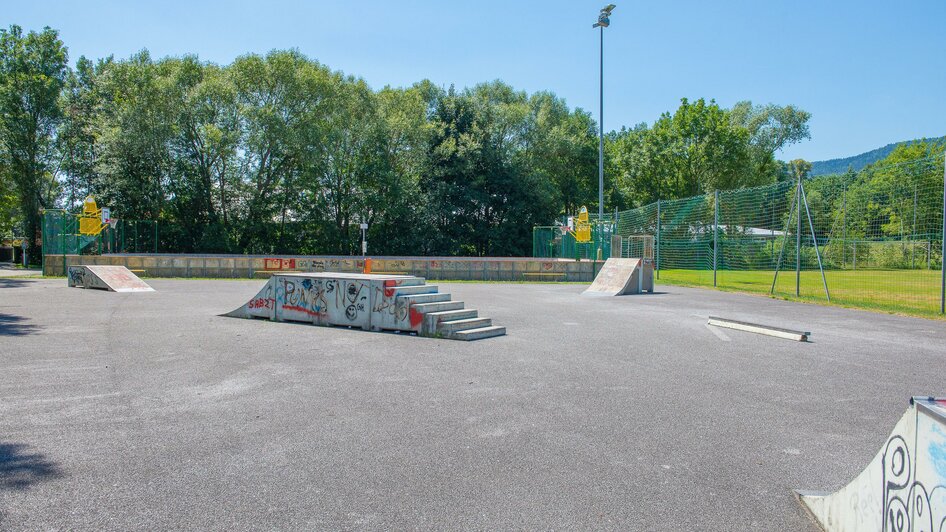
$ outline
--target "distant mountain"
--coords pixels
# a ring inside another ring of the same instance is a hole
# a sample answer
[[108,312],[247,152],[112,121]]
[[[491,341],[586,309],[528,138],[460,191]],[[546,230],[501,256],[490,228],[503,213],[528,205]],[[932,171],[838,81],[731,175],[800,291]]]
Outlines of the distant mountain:
[[850,166],[856,171],[861,169],[888,156],[897,146],[905,144],[908,145],[913,143],[922,141],[931,142],[939,142],[946,141],[946,136],[942,137],[913,140],[894,143],[857,155],[851,157],[812,162],[811,176],[829,174],[833,174],[846,172]]

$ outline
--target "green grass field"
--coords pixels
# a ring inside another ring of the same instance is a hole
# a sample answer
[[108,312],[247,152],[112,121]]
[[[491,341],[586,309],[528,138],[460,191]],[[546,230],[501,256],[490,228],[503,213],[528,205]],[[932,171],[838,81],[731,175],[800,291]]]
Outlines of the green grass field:
[[[845,270],[825,272],[832,304],[849,307],[932,318],[946,319],[940,312],[940,270]],[[795,271],[780,272],[773,296],[779,298],[827,304],[820,271],[802,271],[800,278],[800,296],[795,297]],[[717,271],[717,289],[770,295],[774,271],[721,271]],[[658,282],[673,285],[713,288],[713,272],[709,270],[660,270]]]

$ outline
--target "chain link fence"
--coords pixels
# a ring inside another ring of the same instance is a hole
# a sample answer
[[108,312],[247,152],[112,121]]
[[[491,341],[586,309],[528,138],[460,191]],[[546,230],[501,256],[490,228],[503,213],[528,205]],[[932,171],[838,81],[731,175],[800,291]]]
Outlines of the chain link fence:
[[108,253],[156,253],[164,246],[159,245],[159,226],[156,220],[117,220],[114,225],[106,225],[99,234],[93,235],[82,234],[80,227],[80,215],[57,209],[48,209],[43,213],[42,224],[42,236],[43,256],[50,255],[96,255]]
[[655,241],[655,265],[661,282],[762,293],[794,299],[835,302],[842,305],[933,317],[943,313],[943,268],[944,167],[942,158],[930,158],[895,164],[877,164],[859,172],[826,176],[754,188],[725,191],[678,200],[662,201],[617,214],[616,233],[623,236],[652,235]]

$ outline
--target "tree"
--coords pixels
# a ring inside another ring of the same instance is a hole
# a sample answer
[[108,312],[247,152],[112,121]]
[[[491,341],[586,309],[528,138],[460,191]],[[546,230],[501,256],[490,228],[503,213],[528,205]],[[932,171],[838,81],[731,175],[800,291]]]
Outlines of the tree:
[[236,89],[236,98],[243,131],[239,149],[243,153],[241,164],[245,194],[243,200],[245,206],[238,230],[240,234],[239,248],[247,252],[272,252],[276,247],[283,248],[296,237],[288,233],[294,222],[300,221],[318,200],[304,184],[321,174],[326,134],[325,117],[329,112],[340,79],[323,66],[306,58],[297,51],[274,51],[265,56],[249,55],[238,58],[228,69]]
[[169,190],[173,197],[170,206],[169,218],[181,226],[185,249],[221,252],[231,251],[231,236],[227,231],[237,189],[232,180],[236,179],[237,149],[240,139],[239,115],[237,109],[235,88],[223,69],[215,65],[202,63],[192,55],[179,60],[170,60],[169,86],[174,125],[170,144],[171,156],[175,162],[170,173]]
[[94,168],[98,177],[93,188],[100,197],[100,203],[111,206],[115,218],[157,220],[165,209],[173,157],[170,144],[174,136],[174,102],[169,89],[168,74],[172,67],[171,62],[155,63],[147,51],[142,51],[125,61],[106,60],[100,67],[95,82],[97,92],[95,126],[97,152]]
[[46,27],[40,32],[31,32],[24,36],[21,27],[14,25],[7,30],[0,30],[0,138],[3,144],[6,161],[2,168],[16,186],[31,263],[38,263],[41,259],[41,251],[37,243],[40,227],[40,210],[52,204],[56,196],[56,153],[54,147],[56,128],[62,115],[58,100],[67,75],[67,51],[56,31]]
[[372,249],[388,255],[407,255],[421,253],[428,227],[424,223],[426,218],[418,214],[428,210],[427,198],[421,193],[420,181],[429,164],[429,154],[427,150],[433,129],[431,123],[427,120],[428,98],[433,88],[428,82],[421,82],[407,89],[383,88],[377,95],[377,111],[384,130],[380,138],[385,162],[376,178],[367,183],[370,187],[366,199],[365,221],[369,224],[369,239],[372,243]]
[[524,151],[530,131],[530,108],[527,95],[497,81],[458,92],[452,89],[440,95],[435,105],[430,169],[420,183],[427,196],[433,230],[426,251],[435,254],[505,255],[526,254],[529,248],[532,226],[547,224],[560,209],[556,203],[554,183],[532,169]]
[[91,61],[84,57],[80,57],[77,62],[76,69],[68,74],[60,105],[63,110],[63,116],[57,132],[56,148],[62,162],[59,169],[64,196],[62,200],[67,209],[79,208],[86,196],[92,193],[97,176],[95,168],[97,151],[95,126],[96,110],[96,94],[95,90],[96,74],[95,67]]
[[793,180],[804,180],[809,178],[812,167],[811,163],[803,159],[795,159],[788,163],[789,172]]
[[691,103],[685,97],[674,114],[664,113],[650,129],[644,124],[631,130],[623,130],[612,138],[609,151],[616,167],[614,171],[626,195],[639,205],[659,199],[675,199],[739,187],[751,183],[751,179],[747,179],[749,162],[748,146],[749,134],[747,129],[733,125],[727,113],[714,102],[701,99]]
[[528,133],[524,150],[525,162],[537,178],[554,184],[557,190],[557,201],[561,207],[561,214],[576,213],[581,205],[597,204],[597,127],[590,114],[580,109],[570,110],[564,100],[549,92],[538,92],[529,97],[530,112]]
[[17,197],[14,183],[6,170],[5,162],[6,158],[2,155],[2,147],[0,147],[0,238],[12,237],[15,228],[20,218],[17,207]]
[[751,101],[741,101],[734,105],[729,114],[733,124],[746,129],[749,133],[749,154],[751,161],[751,172],[747,179],[746,185],[760,185],[778,181],[780,166],[774,155],[783,148],[811,137],[808,124],[811,114],[792,105],[780,106],[772,104],[754,106]]

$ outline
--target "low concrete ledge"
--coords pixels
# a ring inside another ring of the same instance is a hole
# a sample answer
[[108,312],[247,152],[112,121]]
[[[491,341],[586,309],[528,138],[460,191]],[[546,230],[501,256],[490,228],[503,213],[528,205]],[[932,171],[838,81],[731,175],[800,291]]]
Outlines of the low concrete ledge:
[[708,325],[738,330],[798,341],[805,342],[811,334],[810,332],[800,331],[778,327],[735,320],[725,318],[710,316],[708,319]]
[[[246,278],[268,277],[275,273],[300,272],[322,272],[361,273],[365,263],[358,257],[343,256],[241,255],[138,254],[110,254],[101,256],[89,255],[46,255],[44,262],[44,275],[64,275],[69,265],[123,265],[131,269],[145,269],[150,278],[171,277]],[[372,272],[397,272],[433,280],[581,282],[591,282],[603,262],[523,257],[372,257]]]

